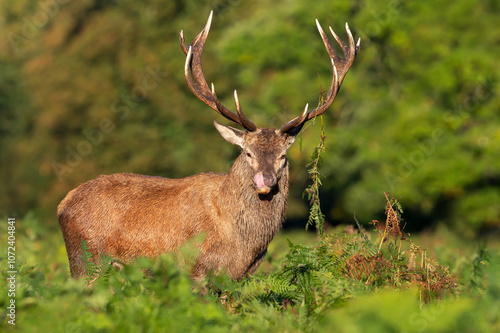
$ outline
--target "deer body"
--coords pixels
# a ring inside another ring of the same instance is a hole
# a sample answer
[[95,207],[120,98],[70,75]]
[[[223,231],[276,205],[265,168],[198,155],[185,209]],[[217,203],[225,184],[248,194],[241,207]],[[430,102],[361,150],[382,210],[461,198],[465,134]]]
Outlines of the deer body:
[[241,147],[242,151],[228,174],[203,173],[180,179],[172,179],[124,173],[98,177],[81,185],[67,194],[58,207],[58,217],[68,253],[71,275],[76,277],[84,274],[81,243],[85,241],[95,260],[99,254],[107,254],[119,261],[126,263],[140,256],[155,257],[162,253],[175,251],[184,243],[198,234],[205,233],[204,241],[199,245],[200,252],[192,271],[193,278],[201,279],[211,270],[218,271],[224,268],[233,279],[239,279],[255,272],[262,261],[269,244],[283,223],[287,205],[289,175],[286,152],[305,122],[324,112],[332,104],[344,76],[352,63],[359,48],[359,41],[356,47],[348,28],[349,48],[331,31],[343,49],[344,58],[338,57],[321,27],[317,25],[332,62],[333,78],[330,90],[322,105],[307,113],[307,104],[303,113],[278,129],[259,129],[243,115],[236,92],[235,97],[237,114],[228,110],[217,99],[214,88],[209,89],[201,68],[201,56],[212,18],[211,14],[206,26],[188,47],[181,31],[181,46],[186,55],[185,75],[189,87],[196,96],[224,117],[244,127],[244,131],[213,122],[224,140]]
[[[282,157],[294,137],[277,135],[274,130],[261,130],[256,133],[239,134],[246,138],[245,148],[236,160],[228,174],[203,173],[180,179],[172,179],[124,173],[99,177],[84,184],[69,193],[59,206],[58,214],[70,261],[70,269],[73,276],[84,275],[81,259],[81,243],[84,239],[94,256],[105,252],[120,261],[127,262],[140,256],[155,257],[162,253],[174,251],[181,245],[198,234],[205,233],[205,240],[200,247],[200,254],[192,273],[194,278],[201,278],[210,270],[219,270],[224,267],[231,277],[237,279],[254,272],[262,260],[268,245],[283,223],[288,193],[288,161]],[[268,177],[276,178],[276,182],[267,194],[256,193],[255,177],[264,173]],[[257,156],[260,149],[255,141],[273,145],[266,152],[267,160]],[[247,154],[255,155],[262,162],[253,169]],[[229,135],[235,130],[216,125]],[[228,140],[234,140],[237,136],[229,136]],[[264,163],[269,160],[279,163]]]

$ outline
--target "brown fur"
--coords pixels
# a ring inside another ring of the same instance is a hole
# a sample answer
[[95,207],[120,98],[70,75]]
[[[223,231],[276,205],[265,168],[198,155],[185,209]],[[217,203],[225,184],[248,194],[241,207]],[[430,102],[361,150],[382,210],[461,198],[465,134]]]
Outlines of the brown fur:
[[[94,256],[105,253],[122,262],[128,262],[140,256],[155,257],[162,253],[174,251],[182,244],[197,234],[206,233],[205,240],[200,246],[201,251],[192,272],[193,278],[202,279],[210,269],[217,271],[223,267],[232,278],[237,279],[252,273],[258,268],[270,242],[283,223],[288,193],[288,163],[282,156],[293,141],[293,137],[270,129],[264,129],[248,133],[217,124],[218,128],[237,135],[231,138],[221,132],[228,141],[241,145],[243,150],[228,174],[203,173],[180,179],[172,179],[125,173],[103,176],[87,182],[68,193],[58,207],[58,217],[66,245],[72,276],[81,276],[85,273],[81,266],[81,243],[84,239]],[[260,172],[276,179],[276,183],[268,194],[258,194],[253,179]],[[243,138],[242,142],[234,141],[238,136]]]

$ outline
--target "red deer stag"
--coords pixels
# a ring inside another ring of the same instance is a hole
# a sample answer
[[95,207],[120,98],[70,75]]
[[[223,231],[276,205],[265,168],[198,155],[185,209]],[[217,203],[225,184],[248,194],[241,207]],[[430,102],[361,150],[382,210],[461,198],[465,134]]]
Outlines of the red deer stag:
[[82,264],[82,241],[86,241],[89,250],[95,257],[101,254],[108,254],[120,262],[128,262],[140,256],[155,257],[163,253],[176,250],[182,244],[197,234],[205,233],[204,241],[199,246],[200,252],[191,273],[194,279],[201,279],[211,270],[218,271],[224,268],[231,278],[239,279],[255,272],[262,261],[269,244],[282,225],[287,204],[289,173],[286,152],[306,121],[324,113],[333,103],[344,77],[352,64],[359,49],[359,42],[355,45],[352,35],[346,23],[349,42],[348,46],[330,29],[333,36],[343,50],[344,57],[340,59],[317,20],[317,27],[331,60],[333,79],[327,96],[319,107],[308,112],[306,106],[302,114],[288,122],[279,129],[258,128],[243,115],[237,95],[235,90],[236,113],[229,111],[217,98],[213,84],[210,89],[204,77],[201,61],[202,53],[212,20],[212,12],[206,26],[188,47],[181,30],[180,35],[181,48],[187,56],[184,70],[187,83],[194,95],[222,116],[243,127],[245,131],[222,125],[214,121],[215,127],[226,141],[241,147],[242,151],[227,174],[203,173],[180,179],[172,179],[125,173],[101,176],[85,183],[68,193],[58,207],[58,216],[65,242],[72,276],[81,276],[85,274]]

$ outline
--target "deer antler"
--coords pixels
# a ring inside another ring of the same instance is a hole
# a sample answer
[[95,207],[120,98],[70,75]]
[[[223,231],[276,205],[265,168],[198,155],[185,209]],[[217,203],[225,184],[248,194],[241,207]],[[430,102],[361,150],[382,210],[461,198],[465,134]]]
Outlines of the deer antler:
[[234,95],[237,111],[237,115],[225,107],[218,99],[216,95],[213,83],[210,90],[203,73],[201,59],[204,45],[208,35],[213,14],[212,11],[204,28],[194,39],[188,47],[185,42],[183,31],[180,32],[180,42],[183,52],[187,55],[184,70],[187,83],[190,89],[196,97],[209,106],[221,115],[230,120],[240,125],[250,132],[254,131],[258,128],[251,121],[246,118],[242,112],[236,91],[235,90]]
[[346,29],[348,36],[349,42],[348,46],[337,36],[331,27],[329,27],[330,31],[335,39],[342,49],[344,57],[342,59],[338,56],[331,43],[318,21],[316,20],[317,27],[331,60],[333,75],[333,77],[330,89],[325,99],[319,107],[311,111],[307,112],[307,105],[301,115],[293,119],[281,127],[280,132],[283,133],[298,133],[304,124],[309,120],[325,112],[333,103],[344,78],[347,72],[351,66],[360,48],[360,38],[355,46],[353,36],[346,22]]

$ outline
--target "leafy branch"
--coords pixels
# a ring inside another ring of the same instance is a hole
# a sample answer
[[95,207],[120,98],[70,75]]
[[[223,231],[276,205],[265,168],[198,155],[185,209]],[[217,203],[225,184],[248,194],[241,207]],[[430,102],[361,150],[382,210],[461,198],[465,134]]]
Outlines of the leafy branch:
[[305,190],[302,195],[303,199],[306,195],[309,201],[310,209],[309,217],[306,226],[306,231],[310,225],[315,225],[318,235],[322,238],[324,234],[325,215],[322,213],[320,205],[319,188],[322,184],[321,178],[324,177],[320,172],[319,168],[322,163],[322,158],[321,154],[325,151],[325,139],[323,123],[323,119],[320,115],[321,125],[321,130],[320,141],[317,147],[313,151],[311,159],[313,160],[306,165],[308,168],[309,178],[313,181]]

